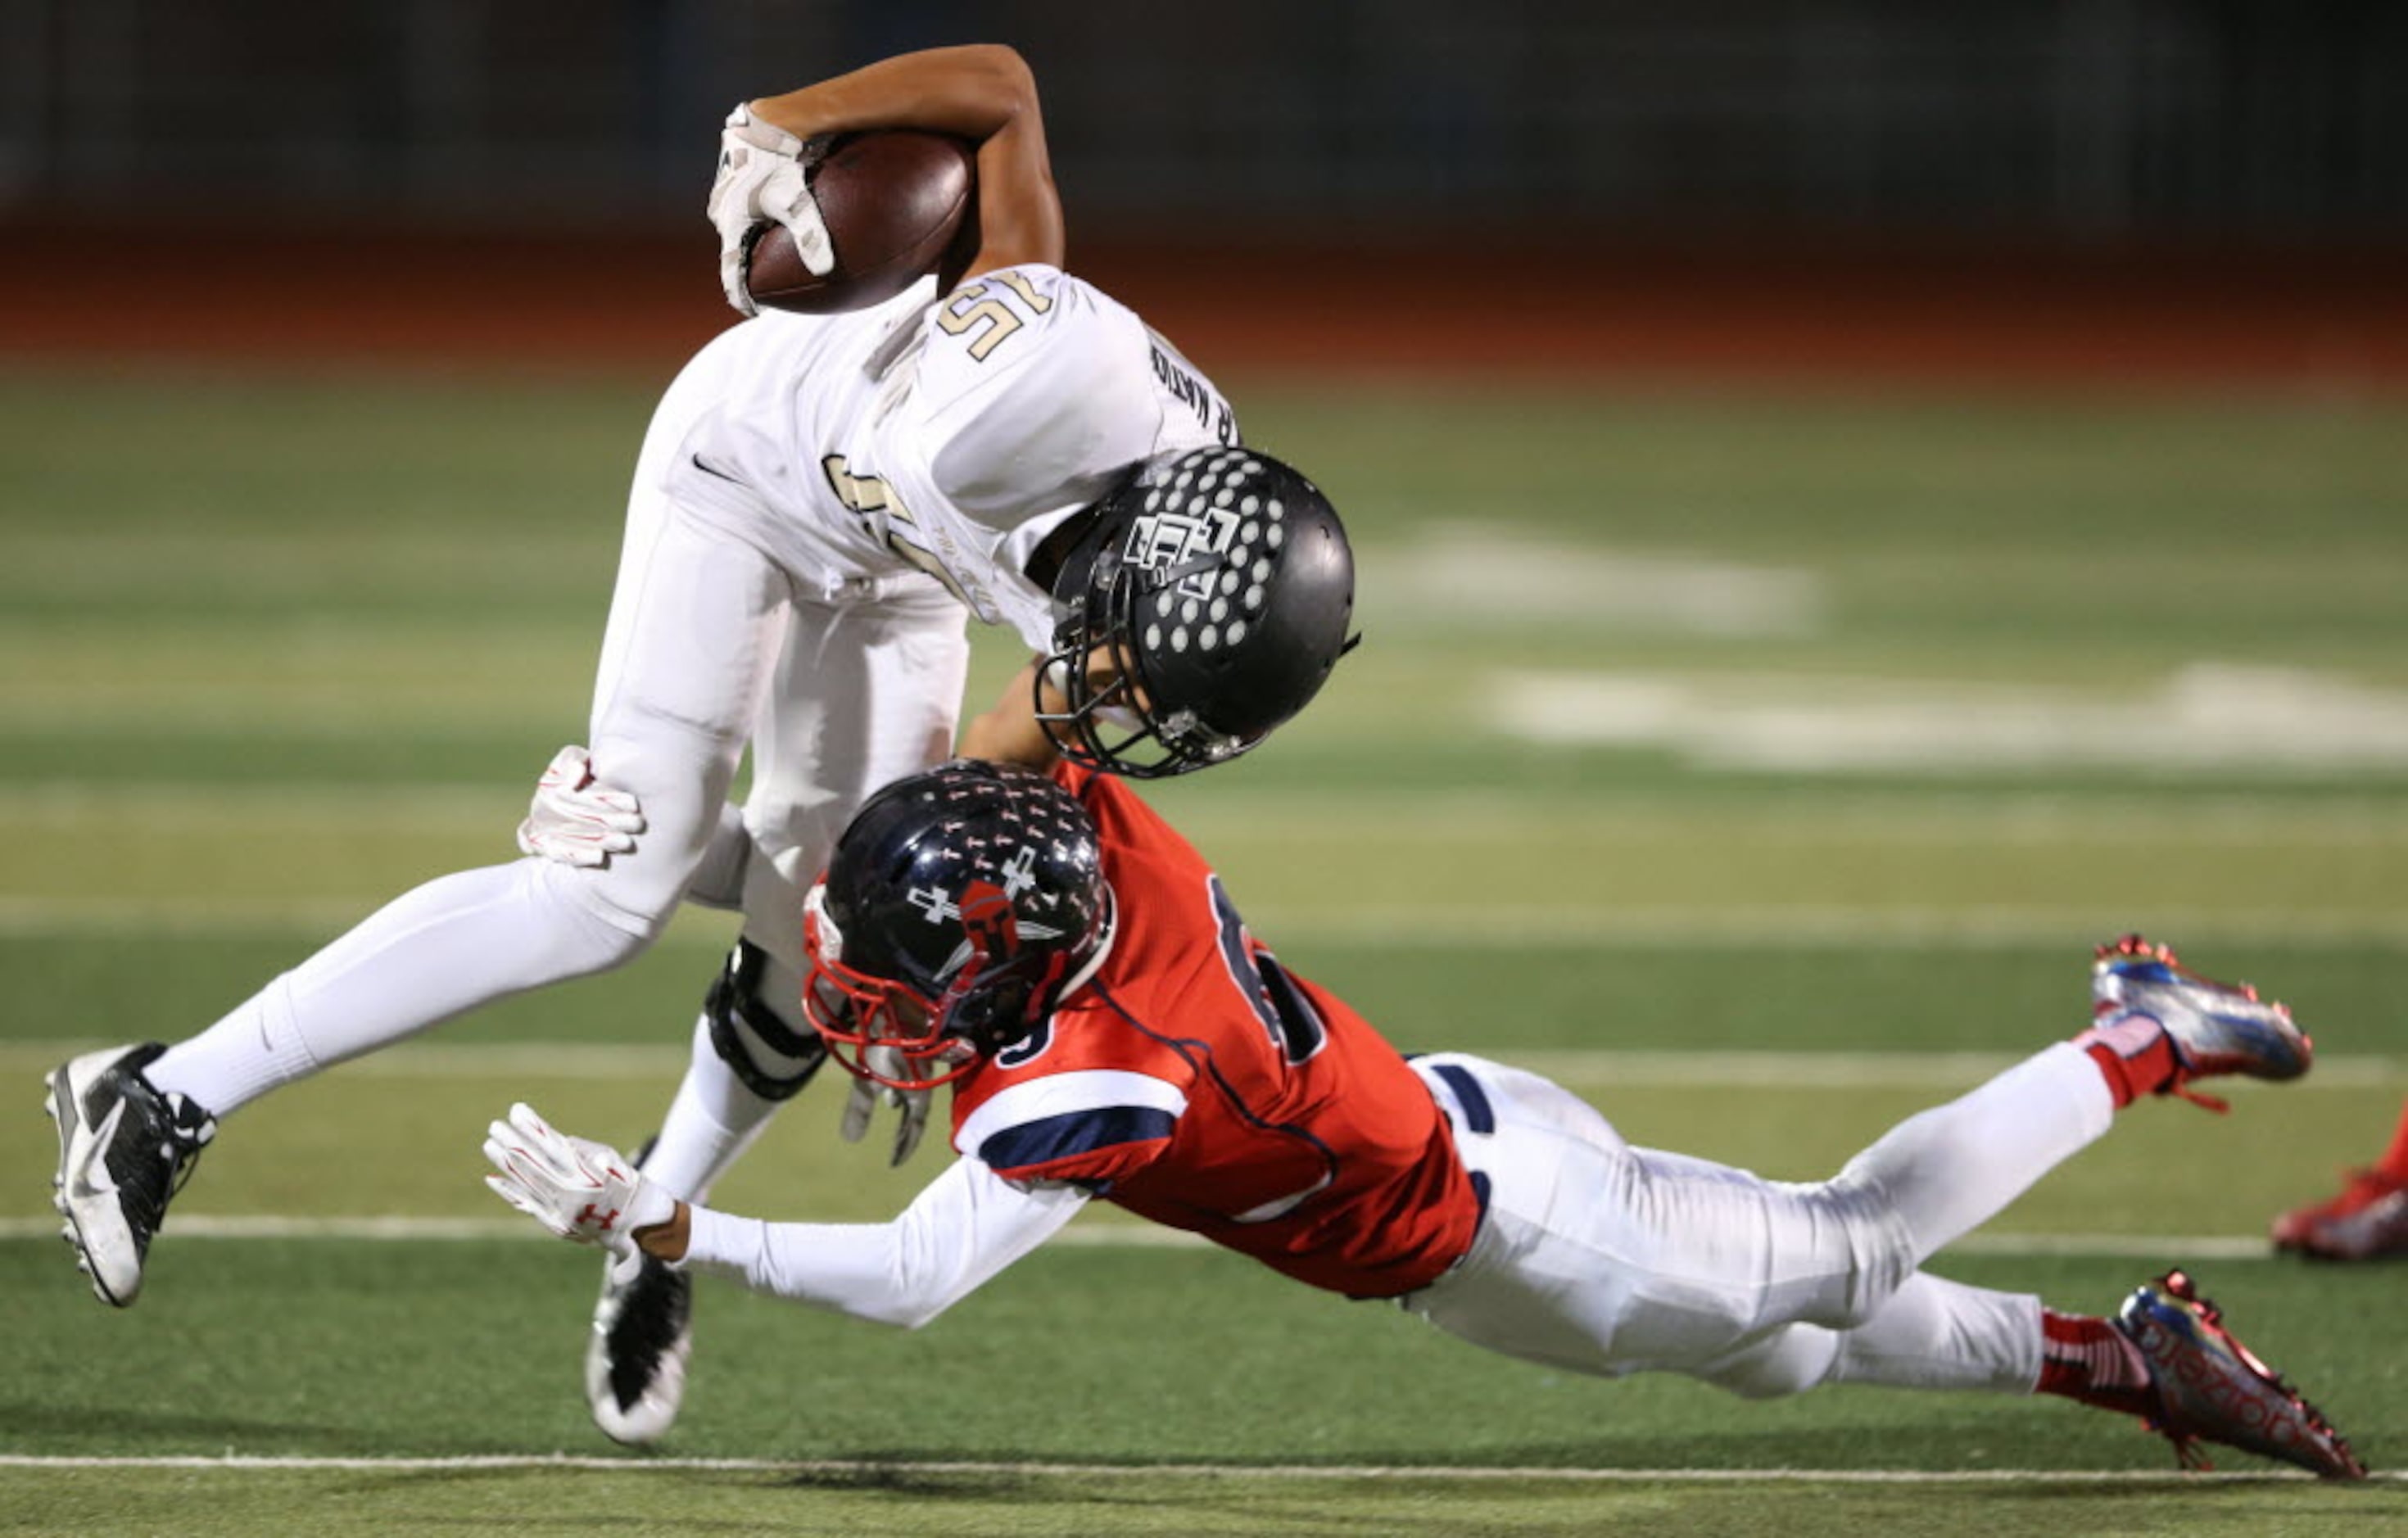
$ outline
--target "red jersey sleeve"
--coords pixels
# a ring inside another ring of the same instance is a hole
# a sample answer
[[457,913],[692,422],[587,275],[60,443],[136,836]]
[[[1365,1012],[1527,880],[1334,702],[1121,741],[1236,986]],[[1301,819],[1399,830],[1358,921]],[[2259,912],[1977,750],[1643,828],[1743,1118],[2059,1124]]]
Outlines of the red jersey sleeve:
[[1019,1185],[1074,1185],[1101,1196],[1168,1151],[1188,1107],[1192,1071],[1179,1056],[1074,1007],[1058,1013],[1028,1038],[1003,1050],[959,1084],[953,1105],[955,1151],[979,1159],[1004,1179]]

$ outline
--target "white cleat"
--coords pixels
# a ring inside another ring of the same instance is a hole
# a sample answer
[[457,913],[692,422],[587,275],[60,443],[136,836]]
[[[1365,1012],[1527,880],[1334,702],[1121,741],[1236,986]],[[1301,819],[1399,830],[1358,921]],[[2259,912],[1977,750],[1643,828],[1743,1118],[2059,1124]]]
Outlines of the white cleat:
[[165,1049],[153,1044],[108,1048],[74,1058],[50,1073],[47,1110],[59,1128],[60,1163],[54,1180],[53,1205],[64,1219],[62,1237],[78,1251],[78,1263],[98,1298],[114,1306],[128,1307],[139,1294],[149,1245],[163,1223],[167,1204],[180,1188],[216,1128],[212,1116],[179,1095],[162,1095],[140,1072]]
[[596,1305],[585,1361],[585,1388],[594,1422],[609,1438],[624,1445],[643,1445],[657,1441],[670,1430],[681,1409],[692,1344],[692,1278],[647,1256],[626,1286],[612,1282],[613,1263],[606,1262],[602,1292]]

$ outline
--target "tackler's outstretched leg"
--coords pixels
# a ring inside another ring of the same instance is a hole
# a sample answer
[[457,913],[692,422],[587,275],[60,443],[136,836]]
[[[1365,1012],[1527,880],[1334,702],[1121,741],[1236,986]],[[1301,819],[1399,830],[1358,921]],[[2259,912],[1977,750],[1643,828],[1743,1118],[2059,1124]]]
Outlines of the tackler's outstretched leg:
[[[1458,1061],[1493,1101],[1484,1134],[1457,1118],[1464,1160],[1491,1182],[1488,1220],[1465,1264],[1412,1301],[1436,1321],[1499,1349],[1586,1371],[1693,1370],[1786,1324],[1846,1330],[1874,1319],[1930,1255],[1995,1214],[2056,1165],[2106,1131],[2119,1105],[2220,1072],[2284,1079],[2305,1070],[2309,1045],[2280,1006],[2183,970],[2160,949],[2130,938],[2102,949],[2094,970],[2095,1023],[2073,1041],[2048,1048],[1958,1098],[1900,1123],[1827,1182],[1782,1183],[1684,1156],[1627,1147],[1596,1114],[1547,1081],[1469,1057]],[[1418,1062],[1444,1104],[1448,1094],[1426,1057]]]

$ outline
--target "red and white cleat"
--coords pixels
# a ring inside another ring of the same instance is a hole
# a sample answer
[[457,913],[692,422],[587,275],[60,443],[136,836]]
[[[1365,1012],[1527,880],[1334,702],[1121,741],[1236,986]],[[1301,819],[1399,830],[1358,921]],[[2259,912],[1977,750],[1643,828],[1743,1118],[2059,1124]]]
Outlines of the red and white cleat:
[[2113,1321],[2147,1360],[2156,1409],[2146,1424],[2172,1441],[2179,1461],[2186,1468],[2212,1468],[2199,1444],[2211,1441],[2296,1465],[2328,1478],[2364,1479],[2368,1470],[2321,1414],[2224,1329],[2217,1307],[2199,1294],[2188,1273],[2176,1270],[2135,1290]]

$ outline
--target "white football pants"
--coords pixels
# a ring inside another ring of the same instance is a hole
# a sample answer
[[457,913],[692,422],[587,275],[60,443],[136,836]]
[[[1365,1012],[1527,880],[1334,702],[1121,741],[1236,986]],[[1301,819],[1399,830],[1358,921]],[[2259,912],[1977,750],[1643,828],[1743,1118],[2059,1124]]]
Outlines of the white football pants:
[[790,970],[800,961],[800,897],[853,809],[881,783],[939,760],[951,751],[968,661],[965,610],[932,579],[917,571],[846,583],[836,597],[664,495],[663,475],[696,418],[721,395],[719,349],[705,349],[678,378],[658,407],[639,455],[588,736],[598,776],[638,796],[648,825],[634,852],[590,870],[528,858],[439,878],[404,895],[158,1061],[147,1076],[222,1116],[276,1086],[411,1036],[459,1013],[520,991],[608,969],[635,956],[666,927],[720,823],[740,755],[752,744],[754,785],[743,816],[755,848],[745,879],[746,932]]
[[1590,1374],[1679,1371],[1750,1397],[1773,1397],[1832,1382],[2029,1392],[2039,1378],[2042,1344],[2039,1300],[1965,1286],[1920,1272],[1922,1261],[2002,1208],[2050,1169],[2103,1133],[2113,1118],[2112,1098],[2097,1067],[2082,1050],[2061,1042],[1951,1102],[1903,1122],[1825,1183],[1787,1184],[1688,1157],[1629,1146],[1587,1103],[1540,1076],[1455,1053],[1415,1058],[1414,1065],[1450,1115],[1466,1165],[1488,1184],[1486,1215],[1472,1250],[1454,1271],[1400,1302],[1452,1333],[1506,1354]]

